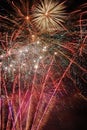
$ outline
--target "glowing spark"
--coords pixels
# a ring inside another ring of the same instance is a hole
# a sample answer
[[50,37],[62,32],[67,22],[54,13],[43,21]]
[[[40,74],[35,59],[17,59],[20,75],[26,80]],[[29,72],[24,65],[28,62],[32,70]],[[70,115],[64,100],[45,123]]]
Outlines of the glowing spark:
[[63,23],[65,18],[65,14],[64,10],[65,8],[64,3],[60,3],[60,5],[57,1],[57,3],[50,0],[51,1],[45,0],[43,1],[42,1],[33,8],[32,12],[33,12],[32,16],[33,18],[32,22],[33,22],[34,25],[35,23],[36,28],[42,32],[53,32],[57,30],[58,30],[62,29],[60,28],[63,27],[62,23]]
[[29,16],[26,16],[25,19],[28,20],[30,19]]
[[35,35],[32,35],[32,38],[35,38]]
[[5,70],[8,70],[7,66],[6,68],[5,66]]
[[25,66],[27,64],[23,63],[22,66]]
[[39,59],[42,59],[44,57],[40,56]]
[[40,44],[40,41],[37,41],[37,44]]
[[34,64],[36,61],[37,60],[34,60]]
[[11,65],[10,63],[10,67],[13,67],[12,63]]
[[22,50],[18,51],[21,53],[22,53]]
[[38,65],[37,64],[33,67],[36,69],[38,69]]
[[54,55],[57,55],[57,52],[54,52]]
[[47,46],[43,47],[43,51],[46,51],[47,47],[45,47]]
[[5,56],[1,55],[0,58],[3,58]]

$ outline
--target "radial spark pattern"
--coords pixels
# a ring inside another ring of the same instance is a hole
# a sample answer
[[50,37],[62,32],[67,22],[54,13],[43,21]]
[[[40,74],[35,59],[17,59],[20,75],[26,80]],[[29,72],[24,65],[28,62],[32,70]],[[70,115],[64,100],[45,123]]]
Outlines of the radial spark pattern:
[[48,33],[47,32],[53,33],[52,32],[60,30],[62,28],[64,28],[62,24],[64,21],[66,15],[65,14],[65,10],[64,12],[65,7],[64,3],[53,2],[52,0],[45,0],[41,1],[42,2],[36,4],[32,9],[33,14],[32,15],[32,19],[33,19],[32,21],[33,23],[39,31],[44,32]]

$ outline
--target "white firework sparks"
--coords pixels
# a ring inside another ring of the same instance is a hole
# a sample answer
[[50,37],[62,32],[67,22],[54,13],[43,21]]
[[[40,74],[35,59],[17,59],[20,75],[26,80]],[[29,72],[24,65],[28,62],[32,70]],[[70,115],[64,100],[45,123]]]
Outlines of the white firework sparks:
[[39,3],[40,4],[35,5],[33,9],[32,10],[33,14],[32,15],[32,21],[33,23],[40,32],[55,32],[53,31],[60,30],[62,26],[63,29],[63,24],[61,23],[63,23],[66,16],[65,14],[66,14],[64,9],[65,9],[64,1],[63,3],[54,2],[51,0],[44,0]]

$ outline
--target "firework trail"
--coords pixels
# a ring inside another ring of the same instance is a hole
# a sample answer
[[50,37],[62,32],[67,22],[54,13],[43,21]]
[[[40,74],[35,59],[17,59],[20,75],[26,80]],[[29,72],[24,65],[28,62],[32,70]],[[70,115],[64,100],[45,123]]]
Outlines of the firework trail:
[[3,6],[3,4],[0,5],[1,10],[0,17],[0,24],[1,22],[0,29],[2,30],[0,33],[0,88],[1,100],[0,98],[1,104],[0,108],[1,114],[1,129],[12,130],[38,130],[43,129],[43,127],[47,121],[55,105],[55,102],[60,100],[65,97],[79,93],[81,95],[83,95],[84,99],[86,100],[87,89],[86,91],[87,77],[87,45],[87,12],[86,10],[87,4],[82,5],[75,11],[70,13],[66,20],[65,6],[65,2],[61,3],[57,3],[52,1],[45,0],[41,1],[36,4],[30,5],[30,2],[21,0],[17,2],[13,0],[14,1],[7,0],[6,4],[11,7],[11,11],[7,8]]

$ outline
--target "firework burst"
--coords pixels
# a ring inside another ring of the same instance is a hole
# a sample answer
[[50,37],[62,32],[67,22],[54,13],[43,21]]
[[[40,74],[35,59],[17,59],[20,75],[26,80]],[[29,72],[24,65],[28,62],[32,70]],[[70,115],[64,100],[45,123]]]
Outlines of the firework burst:
[[51,0],[42,0],[44,1],[40,1],[40,3],[36,4],[32,9],[32,21],[33,23],[40,32],[47,32],[45,33],[49,32],[51,33],[53,32],[62,29],[60,28],[64,28],[62,22],[63,24],[66,15],[65,14],[65,9],[64,11],[65,7],[64,2],[62,3],[54,2]]

